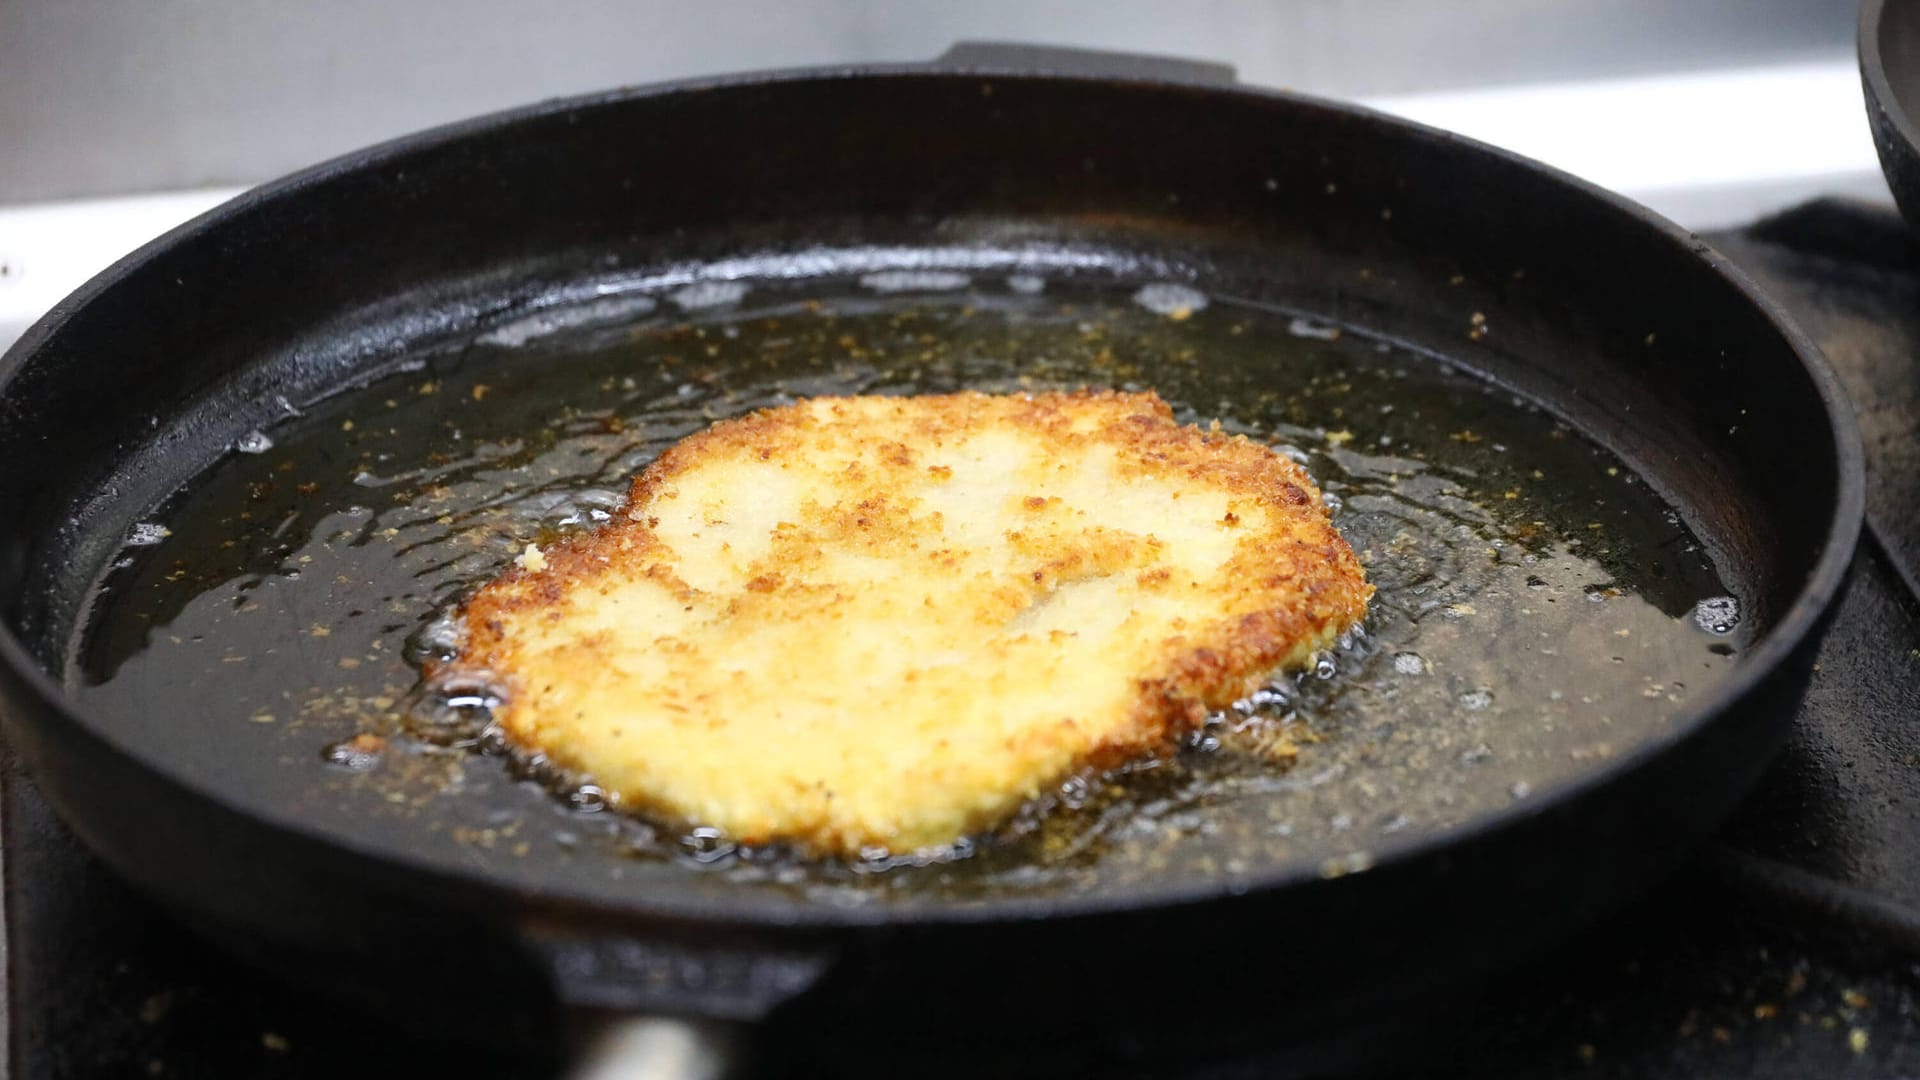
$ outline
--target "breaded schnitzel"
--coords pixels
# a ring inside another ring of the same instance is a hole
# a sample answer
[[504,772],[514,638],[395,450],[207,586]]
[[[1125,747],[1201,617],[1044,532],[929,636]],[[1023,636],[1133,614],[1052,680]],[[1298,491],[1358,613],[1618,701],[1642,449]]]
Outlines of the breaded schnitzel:
[[790,841],[819,854],[932,849],[993,825],[1066,776],[1160,750],[1280,669],[1300,664],[1363,616],[1372,588],[1302,468],[1258,442],[1178,425],[1156,394],[1082,393],[818,398],[720,423],[673,446],[634,481],[623,517],[523,560],[466,603],[467,651],[452,667],[492,678],[507,688],[497,716],[512,743],[591,777],[626,809],[722,830],[739,842]]

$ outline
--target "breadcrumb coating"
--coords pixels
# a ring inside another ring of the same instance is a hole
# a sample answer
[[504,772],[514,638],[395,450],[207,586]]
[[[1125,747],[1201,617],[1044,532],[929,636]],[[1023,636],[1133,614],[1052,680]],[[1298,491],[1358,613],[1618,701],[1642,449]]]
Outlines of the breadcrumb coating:
[[594,779],[623,808],[683,824],[716,827],[740,842],[788,841],[821,855],[934,850],[997,823],[1066,776],[1166,750],[1213,711],[1247,694],[1280,669],[1301,665],[1364,615],[1372,589],[1302,468],[1258,442],[1179,425],[1154,393],[1087,392],[819,398],[718,423],[669,449],[633,482],[624,515],[518,562],[464,605],[468,648],[450,667],[506,688],[497,716],[511,742]]

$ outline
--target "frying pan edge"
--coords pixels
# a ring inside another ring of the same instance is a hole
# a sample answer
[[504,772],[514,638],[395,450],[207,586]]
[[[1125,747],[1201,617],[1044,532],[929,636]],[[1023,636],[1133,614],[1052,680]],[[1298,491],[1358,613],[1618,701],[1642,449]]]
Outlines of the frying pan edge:
[[[1920,129],[1889,76],[1889,55],[1882,38],[1892,31],[1888,14],[1901,0],[1863,0],[1858,19],[1857,52],[1869,124],[1882,170],[1901,213],[1911,228],[1920,220]],[[1914,28],[1907,26],[1909,36]]]
[[[1763,313],[1800,361],[1820,396],[1833,438],[1835,511],[1813,571],[1785,610],[1723,682],[1677,716],[1669,736],[1649,742],[1549,792],[1456,830],[1377,847],[1374,870],[1382,869],[1553,813],[1595,787],[1610,784],[1642,768],[1733,703],[1757,691],[1773,670],[1812,636],[1840,590],[1861,525],[1865,473],[1858,432],[1837,378],[1805,335],[1737,270],[1693,236],[1627,200],[1508,152],[1368,110],[1281,91],[1204,88],[1161,83],[1171,92],[1260,96],[1389,128],[1401,138],[1441,142],[1547,176],[1571,196],[1607,205],[1626,228],[1646,229],[1705,263]],[[921,65],[888,65],[731,76],[556,100],[441,127],[337,158],[253,190],[162,237],[115,264],[58,305],[0,360],[0,397],[25,362],[93,299],[132,275],[181,237],[223,227],[258,206],[291,197],[334,176],[368,168],[402,155],[563,112],[660,95],[825,79],[875,79],[929,73]],[[899,910],[782,904],[737,908],[724,914],[727,921],[800,928],[1048,920],[1200,903],[1321,883],[1314,867],[1289,866],[1246,882],[1212,882],[1109,897],[1097,894],[1058,899],[1003,898],[983,907]],[[98,745],[90,752],[127,756],[129,752],[66,700],[55,681],[33,660],[10,626],[0,626],[0,662],[11,698]],[[454,873],[368,850],[323,831],[275,820],[269,826],[334,851],[348,862],[373,860],[382,868],[404,870],[427,889],[485,893],[498,889],[481,874]],[[512,896],[513,904],[648,919],[708,921],[714,914],[707,906],[639,902],[613,912],[593,903],[573,904],[563,893]],[[243,816],[253,816],[208,786],[162,769],[163,778],[185,795]],[[1124,80],[986,70],[968,72],[1001,78],[1105,83]]]

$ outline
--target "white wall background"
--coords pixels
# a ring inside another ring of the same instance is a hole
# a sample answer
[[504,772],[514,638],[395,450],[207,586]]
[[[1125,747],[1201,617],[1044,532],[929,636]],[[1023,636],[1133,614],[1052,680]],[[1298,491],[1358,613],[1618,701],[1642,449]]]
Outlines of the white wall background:
[[1484,86],[1676,73],[1849,55],[1855,0],[892,0],[0,0],[0,203],[256,182],[364,144],[444,121],[553,96],[619,85],[735,70],[837,62],[928,59],[959,38],[986,38],[1164,53],[1231,62],[1246,81],[1345,97],[1373,97]]
[[549,97],[680,77],[797,65],[930,59],[963,38],[1068,45],[1222,61],[1237,67],[1242,81],[1352,99],[1507,147],[1626,194],[1695,229],[1730,226],[1818,194],[1887,198],[1866,127],[1853,55],[1854,0],[676,0],[0,0],[0,348],[55,302],[125,252],[241,189],[353,148],[439,123]]

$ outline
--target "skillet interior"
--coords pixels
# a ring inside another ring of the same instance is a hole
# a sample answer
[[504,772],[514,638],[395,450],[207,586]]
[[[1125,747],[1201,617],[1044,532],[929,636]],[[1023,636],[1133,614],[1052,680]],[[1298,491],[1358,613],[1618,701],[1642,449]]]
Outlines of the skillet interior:
[[[1477,378],[1420,355],[1292,316],[1191,292],[1178,319],[1145,308],[1177,286],[1115,287],[1027,268],[1013,280],[943,271],[879,272],[857,282],[752,283],[757,292],[711,309],[747,283],[621,295],[515,322],[412,372],[318,404],[257,436],[150,521],[172,531],[116,559],[68,676],[79,701],[147,755],[188,768],[217,761],[223,788],[259,807],[291,808],[361,841],[477,867],[530,888],[566,880],[611,902],[709,876],[713,887],[830,905],[982,904],[1134,889],[1147,880],[1250,879],[1289,863],[1336,871],[1371,858],[1376,847],[1455,826],[1578,776],[1583,764],[1667,734],[1670,715],[1726,675],[1746,634],[1704,552],[1642,483],[1576,435]],[[638,465],[711,420],[802,394],[1017,390],[1087,384],[1154,387],[1187,421],[1218,422],[1299,457],[1331,492],[1335,518],[1380,590],[1364,633],[1199,733],[1182,752],[1113,781],[1076,777],[1050,807],[970,842],[970,857],[925,865],[908,855],[845,864],[729,846],[719,834],[564,807],[552,793],[511,777],[543,771],[522,759],[478,758],[486,714],[415,687],[421,658],[456,655],[440,617],[528,545],[618,518],[620,494]],[[152,722],[150,701],[205,720],[193,725]],[[1697,624],[1701,603],[1728,608],[1719,634]],[[1294,769],[1266,757],[1305,742]],[[387,743],[371,752],[348,740],[364,731]]]
[[[55,312],[11,353],[0,387],[0,452],[17,466],[0,475],[0,502],[18,508],[0,536],[7,628],[46,671],[60,669],[83,596],[133,523],[251,430],[350,382],[605,277],[686,281],[693,274],[827,277],[882,265],[1065,266],[1137,279],[1173,279],[1313,313],[1451,358],[1541,402],[1618,455],[1681,509],[1762,632],[1744,669],[1676,721],[1676,738],[1693,742],[1806,638],[1836,585],[1859,495],[1858,466],[1825,371],[1699,248],[1615,203],[1510,159],[1373,117],[1284,97],[1106,81],[917,73],[756,81],[560,103],[378,149],[251,195],[130,259]],[[44,763],[74,753],[99,766],[91,776],[45,769],[49,791],[85,836],[131,875],[178,901],[242,921],[317,919],[312,883],[336,872],[386,875],[383,890],[434,890],[432,903],[561,903],[569,909],[747,923],[890,921],[884,911],[798,910],[694,877],[616,901],[560,881],[496,894],[483,874],[398,871],[289,837],[327,827],[252,807],[239,821],[199,800],[204,775],[178,786],[120,761],[84,714],[68,729],[44,708],[22,710],[28,752]],[[1586,890],[1553,919],[1574,918],[1682,849],[1722,813],[1771,752],[1798,676],[1771,685],[1767,710],[1714,733],[1720,772],[1678,801],[1653,801],[1585,853],[1595,864],[1526,888]],[[1129,907],[1318,881],[1317,866],[1236,883],[1148,882],[1124,892],[911,913],[913,919],[1001,919]],[[1559,797],[1513,808],[1488,822],[1545,827],[1583,792],[1575,784]],[[236,874],[241,850],[300,863],[292,880]],[[176,821],[148,821],[149,805],[111,793],[116,785],[200,808]],[[1652,745],[1592,767],[1593,783],[1625,776],[1660,748]],[[160,830],[137,846],[125,842],[134,822]]]

